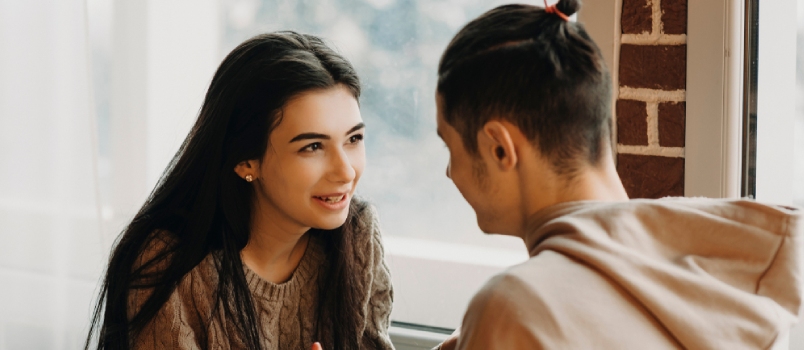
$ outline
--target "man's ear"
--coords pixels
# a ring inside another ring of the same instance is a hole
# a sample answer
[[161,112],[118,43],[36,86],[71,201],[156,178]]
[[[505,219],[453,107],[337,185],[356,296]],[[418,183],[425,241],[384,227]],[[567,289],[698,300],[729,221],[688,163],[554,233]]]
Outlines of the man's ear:
[[487,142],[479,142],[480,152],[487,152],[495,165],[496,163],[501,170],[505,171],[515,168],[518,162],[518,156],[516,146],[512,137],[512,125],[493,120],[486,123],[482,128],[481,135],[485,138]]
[[240,177],[249,182],[253,180],[259,178],[259,162],[256,160],[246,160],[248,161],[243,161],[237,164],[234,169],[235,173]]

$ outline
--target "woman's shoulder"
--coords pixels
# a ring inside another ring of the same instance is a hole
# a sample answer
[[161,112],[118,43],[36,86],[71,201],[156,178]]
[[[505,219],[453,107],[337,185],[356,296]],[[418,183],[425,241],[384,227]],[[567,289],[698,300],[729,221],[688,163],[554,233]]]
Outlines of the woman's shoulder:
[[142,244],[132,267],[132,272],[134,276],[154,276],[165,270],[169,265],[178,242],[174,235],[170,232],[165,230],[155,230],[147,236]]
[[[160,271],[167,267],[171,261],[176,257],[181,242],[175,234],[167,230],[155,230],[149,234],[141,248],[134,265],[134,269],[141,268],[147,272],[155,272]],[[193,272],[197,269],[206,269],[213,266],[214,257],[214,253],[208,253],[203,256],[199,256],[200,262],[193,268]]]
[[[147,286],[153,286],[161,280],[165,271],[176,257],[176,252],[179,242],[173,233],[163,230],[155,230],[149,236],[142,248],[133,266],[133,273],[136,284],[146,288],[134,288],[130,294],[130,300],[137,310],[153,290]],[[176,302],[209,294],[215,289],[217,281],[217,271],[213,253],[208,253],[202,260],[180,278],[167,303]]]
[[[171,344],[192,344],[206,336],[205,324],[212,317],[215,286],[217,275],[212,254],[208,254],[202,261],[178,279],[174,288],[168,292],[163,302],[154,310],[154,314],[133,339],[134,348],[161,348]],[[165,231],[154,231],[148,238],[140,252],[134,268],[135,278],[128,294],[128,316],[130,320],[146,306],[153,292],[166,285],[162,282],[163,274],[176,257],[176,249],[179,241],[172,233]]]

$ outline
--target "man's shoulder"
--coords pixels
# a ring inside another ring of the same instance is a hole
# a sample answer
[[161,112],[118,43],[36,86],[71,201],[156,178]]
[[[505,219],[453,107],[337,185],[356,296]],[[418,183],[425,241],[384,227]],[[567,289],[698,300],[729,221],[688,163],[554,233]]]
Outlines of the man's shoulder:
[[516,309],[518,314],[522,314],[522,306],[527,306],[526,309],[537,312],[544,300],[553,299],[549,296],[555,293],[559,283],[572,283],[568,281],[562,281],[567,272],[576,271],[571,275],[577,275],[579,270],[587,269],[573,260],[555,252],[546,251],[519,264],[513,266],[494,276],[486,282],[473,298],[471,306],[478,308],[492,307],[498,313],[502,309],[509,308]]
[[518,317],[536,317],[543,318],[545,314],[576,314],[584,311],[579,300],[596,300],[604,303],[614,298],[623,298],[622,293],[614,292],[618,288],[607,278],[596,270],[574,259],[553,251],[543,251],[537,255],[494,276],[480,289],[473,299],[471,305],[477,309],[489,309],[497,312],[507,309],[513,310]]
[[563,310],[568,303],[556,301],[556,296],[561,295],[560,288],[555,288],[558,276],[561,270],[584,269],[575,262],[555,252],[546,252],[507,269],[491,278],[474,296],[464,317],[459,344],[461,349],[502,348],[521,349],[530,349],[560,347],[561,343],[556,343],[561,337]]
[[558,274],[565,273],[590,273],[589,269],[583,264],[558,252],[550,251],[544,251],[519,264],[510,267],[491,278],[482,289],[488,292],[503,292],[513,286],[521,286],[532,290],[535,292],[549,292],[551,288],[556,283],[544,283],[547,282],[554,282],[565,281],[565,278]]

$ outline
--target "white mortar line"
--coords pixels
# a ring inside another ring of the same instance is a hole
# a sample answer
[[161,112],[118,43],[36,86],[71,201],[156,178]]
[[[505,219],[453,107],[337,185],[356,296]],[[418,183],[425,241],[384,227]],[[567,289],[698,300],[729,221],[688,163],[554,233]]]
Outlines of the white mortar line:
[[648,147],[659,147],[659,121],[658,110],[659,102],[646,102],[647,116],[647,125]]
[[646,45],[682,45],[686,44],[687,40],[686,34],[675,34],[671,35],[665,34],[643,34],[623,34],[621,38],[621,44]]
[[663,30],[662,16],[661,5],[661,0],[651,0],[652,10],[652,35],[658,36],[662,34]]
[[644,101],[647,102],[685,102],[685,90],[679,90],[671,91],[651,89],[640,88],[620,87],[619,92],[619,99]]
[[617,152],[623,154],[643,155],[668,157],[675,158],[684,158],[684,147],[670,147],[648,146],[637,146],[617,144]]

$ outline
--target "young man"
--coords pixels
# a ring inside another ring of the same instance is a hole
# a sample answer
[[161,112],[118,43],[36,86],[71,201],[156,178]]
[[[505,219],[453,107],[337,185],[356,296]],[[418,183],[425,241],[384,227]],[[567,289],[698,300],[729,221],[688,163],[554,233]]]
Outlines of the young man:
[[578,2],[563,0],[550,9],[518,4],[499,7],[470,22],[452,40],[441,59],[437,94],[438,132],[451,152],[447,173],[476,213],[479,227],[485,232],[521,236],[532,258],[492,278],[471,300],[458,336],[443,344],[443,348],[474,349],[766,349],[778,343],[798,317],[802,302],[802,210],[768,206],[745,200],[719,200],[699,198],[670,198],[659,200],[629,200],[616,171],[611,146],[611,102],[610,79],[598,49],[581,25],[565,20],[578,9]]

